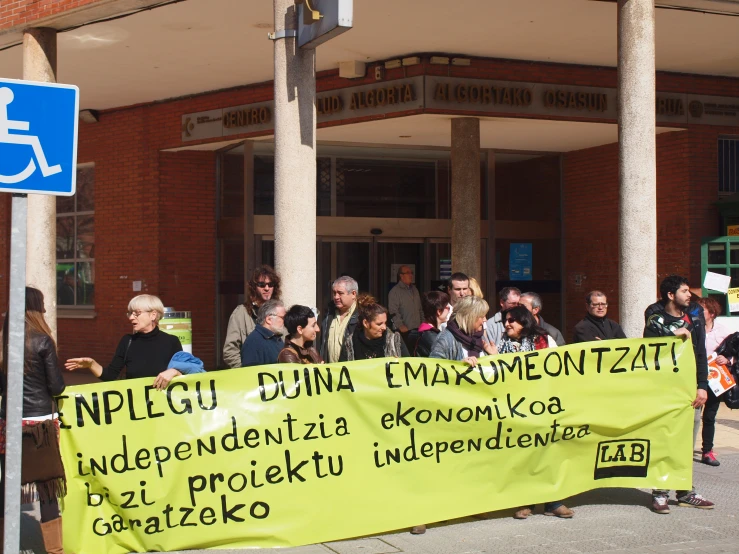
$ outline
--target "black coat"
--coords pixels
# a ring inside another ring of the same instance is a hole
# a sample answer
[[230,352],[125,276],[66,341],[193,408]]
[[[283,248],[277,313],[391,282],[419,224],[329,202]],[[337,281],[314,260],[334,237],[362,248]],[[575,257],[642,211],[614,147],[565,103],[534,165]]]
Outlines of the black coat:
[[166,370],[171,359],[175,353],[182,351],[182,347],[178,338],[155,327],[150,333],[138,333],[125,335],[120,341],[113,359],[109,365],[104,368],[100,378],[104,381],[116,380],[125,366],[126,369],[125,379],[148,377],[156,377],[161,372]]
[[[23,379],[23,412],[22,417],[38,417],[48,415],[54,412],[52,397],[61,395],[65,389],[65,385],[61,371],[58,366],[56,349],[53,341],[48,335],[34,333],[31,337],[29,345],[25,353],[26,361]],[[6,410],[6,403],[7,377],[3,374],[2,383],[2,393],[3,397],[0,417],[5,418]]]
[[683,318],[674,317],[667,313],[663,302],[658,302],[649,306],[645,312],[645,326],[643,334],[644,337],[674,336],[674,331],[682,327],[687,328],[690,332],[695,358],[698,388],[708,390],[708,376],[707,356],[705,346],[705,322],[701,311],[697,305],[691,304],[685,314],[689,320],[689,325],[685,325]]
[[573,343],[587,342],[597,340],[623,339],[626,338],[625,334],[620,325],[607,317],[601,318],[589,314],[575,326],[574,331]]

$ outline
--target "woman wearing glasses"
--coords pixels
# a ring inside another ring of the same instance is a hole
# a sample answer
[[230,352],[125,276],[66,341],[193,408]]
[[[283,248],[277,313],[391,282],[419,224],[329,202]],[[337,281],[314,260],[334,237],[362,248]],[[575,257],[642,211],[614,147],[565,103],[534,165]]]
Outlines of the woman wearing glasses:
[[158,297],[144,294],[135,297],[129,302],[127,315],[132,327],[132,334],[125,335],[119,343],[112,361],[106,368],[90,357],[68,359],[64,367],[70,371],[81,368],[89,368],[92,374],[104,381],[116,380],[125,366],[127,379],[146,377],[155,377],[155,385],[159,390],[166,388],[172,378],[182,374],[177,370],[168,368],[170,362],[175,353],[182,351],[181,343],[177,337],[160,330],[158,324],[164,314],[164,305]]
[[271,266],[263,265],[254,271],[248,285],[248,294],[245,303],[236,307],[229,319],[223,353],[223,360],[229,368],[235,368],[242,367],[241,358],[242,347],[248,335],[255,329],[258,310],[265,302],[272,299],[281,300],[280,278]]
[[[504,323],[505,333],[498,343],[497,348],[500,354],[533,351],[557,346],[553,338],[543,329],[538,326],[534,317],[525,306],[517,306],[503,312],[502,317]],[[560,500],[544,504],[545,515],[571,519],[574,515],[574,511],[565,506]],[[526,519],[533,514],[534,505],[522,507],[517,509],[513,517],[517,519]]]

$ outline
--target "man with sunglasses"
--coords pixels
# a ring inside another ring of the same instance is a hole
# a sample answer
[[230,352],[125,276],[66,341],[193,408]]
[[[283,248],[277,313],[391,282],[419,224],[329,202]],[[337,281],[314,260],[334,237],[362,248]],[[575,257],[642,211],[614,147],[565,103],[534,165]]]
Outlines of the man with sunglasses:
[[273,299],[277,300],[281,299],[280,278],[271,266],[263,265],[254,271],[248,285],[247,297],[245,302],[236,307],[229,319],[223,353],[224,362],[230,368],[242,367],[241,360],[241,350],[246,339],[255,329],[258,309],[266,302]]
[[608,304],[606,295],[602,291],[594,290],[589,293],[585,298],[585,306],[588,313],[574,328],[574,334],[573,343],[579,343],[600,340],[621,339],[626,338],[624,331],[619,324],[615,321],[606,317]]

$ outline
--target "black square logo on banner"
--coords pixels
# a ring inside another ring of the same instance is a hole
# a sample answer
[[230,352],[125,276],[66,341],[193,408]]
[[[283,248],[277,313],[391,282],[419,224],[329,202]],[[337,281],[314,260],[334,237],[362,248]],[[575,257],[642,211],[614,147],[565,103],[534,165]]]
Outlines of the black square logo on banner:
[[617,477],[647,477],[650,452],[650,441],[645,439],[623,439],[621,440],[603,441],[598,444],[594,474],[594,480]]

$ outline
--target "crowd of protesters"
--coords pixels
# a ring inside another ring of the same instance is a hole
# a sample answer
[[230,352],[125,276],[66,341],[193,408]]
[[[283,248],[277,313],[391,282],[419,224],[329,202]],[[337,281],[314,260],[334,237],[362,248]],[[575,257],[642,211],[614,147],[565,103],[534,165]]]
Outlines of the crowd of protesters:
[[[461,273],[451,274],[444,291],[434,290],[421,294],[413,283],[413,271],[406,265],[398,269],[397,284],[390,290],[387,309],[370,295],[359,292],[357,281],[348,276],[338,277],[331,286],[331,302],[319,327],[317,310],[299,304],[286,309],[280,298],[280,277],[271,267],[263,266],[255,270],[249,285],[249,297],[231,314],[223,354],[230,367],[244,367],[282,362],[303,363],[328,363],[376,358],[414,356],[461,361],[474,366],[478,358],[489,355],[523,352],[563,346],[566,339],[561,331],[544,320],[542,298],[535,292],[506,286],[498,295],[499,310],[489,318],[490,307],[474,278]],[[673,275],[663,281],[660,288],[661,299],[646,309],[644,336],[681,336],[692,341],[697,363],[695,410],[697,431],[703,407],[702,461],[709,465],[720,465],[713,451],[715,419],[720,400],[707,387],[707,354],[713,353],[729,333],[715,320],[720,311],[718,303],[710,297],[693,302],[686,278]],[[573,329],[573,343],[627,338],[620,325],[608,316],[608,300],[605,292],[593,290],[585,298],[585,316]],[[706,509],[714,505],[693,490],[676,491],[678,505]],[[653,490],[652,508],[656,513],[669,514],[668,490]],[[544,514],[570,519],[575,512],[559,501],[545,503]],[[533,505],[515,510],[514,519],[527,519],[533,512]],[[410,532],[418,534],[425,532],[425,525],[418,525]],[[731,361],[719,356],[718,362],[727,364]]]
[[[300,305],[286,307],[280,298],[280,276],[271,268],[263,265],[253,273],[246,302],[238,306],[230,317],[223,357],[232,368],[279,363],[328,363],[379,358],[416,356],[460,361],[474,366],[482,356],[556,348],[565,344],[564,334],[543,319],[541,296],[512,287],[501,289],[498,299],[500,309],[488,319],[490,308],[475,280],[462,273],[453,273],[444,291],[436,290],[420,294],[413,284],[413,272],[407,265],[399,268],[397,285],[390,291],[388,310],[370,295],[359,292],[357,282],[347,275],[332,282],[332,303],[320,323],[317,309]],[[686,279],[672,274],[660,284],[660,300],[645,309],[644,337],[677,336],[692,342],[696,360],[695,433],[703,410],[702,462],[715,467],[719,465],[713,450],[716,414],[721,400],[709,389],[707,359],[731,333],[717,321],[721,306],[712,298],[693,298]],[[67,370],[86,368],[101,379],[153,377],[154,388],[163,389],[178,375],[205,371],[202,362],[182,349],[179,339],[158,329],[165,310],[159,297],[141,294],[129,302],[127,316],[133,331],[122,338],[109,364],[104,367],[90,357],[69,358],[65,364]],[[64,391],[64,383],[56,361],[57,348],[44,318],[43,295],[36,288],[26,288],[26,324],[23,423],[28,435],[58,435],[58,420],[53,399]],[[43,479],[34,467],[23,465],[24,474],[40,476],[24,484],[24,500],[41,500],[41,525],[47,552],[61,552],[61,524],[58,501],[66,491],[63,468],[50,479],[45,470]],[[573,343],[627,338],[619,323],[607,317],[608,299],[603,292],[594,290],[585,297],[585,317],[573,328]],[[679,506],[709,509],[715,505],[693,490],[675,491]],[[652,491],[652,510],[663,515],[670,512],[667,490]],[[545,503],[544,514],[570,519],[575,513],[560,501]],[[0,409],[0,470],[4,467],[5,394]],[[5,331],[0,380],[0,394],[6,390],[7,335]],[[39,459],[37,465],[62,467],[57,450]],[[526,519],[532,514],[534,506],[516,508],[513,518]],[[414,526],[411,533],[425,533],[425,525]],[[716,363],[729,364],[736,361],[717,356]],[[0,492],[0,509],[5,499]]]

